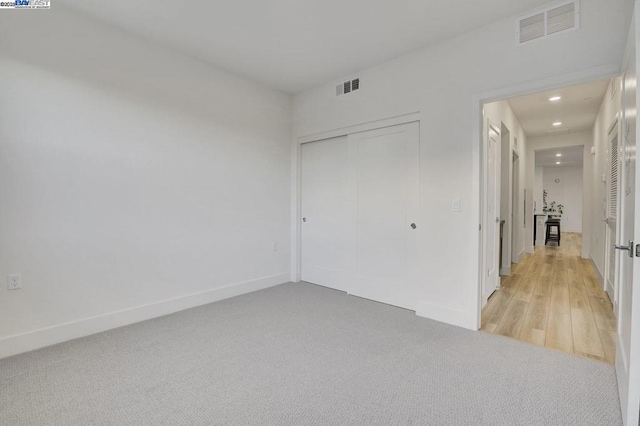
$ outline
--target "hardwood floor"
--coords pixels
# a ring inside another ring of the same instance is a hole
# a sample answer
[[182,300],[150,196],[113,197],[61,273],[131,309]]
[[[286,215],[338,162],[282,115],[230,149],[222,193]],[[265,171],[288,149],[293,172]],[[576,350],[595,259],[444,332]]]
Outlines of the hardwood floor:
[[482,330],[568,353],[613,364],[615,359],[616,319],[608,296],[601,287],[590,261],[580,257],[582,239],[580,234],[562,233],[561,246],[536,247],[535,253],[526,255],[520,263],[512,265],[512,275],[501,278],[501,288],[492,295],[482,312]]

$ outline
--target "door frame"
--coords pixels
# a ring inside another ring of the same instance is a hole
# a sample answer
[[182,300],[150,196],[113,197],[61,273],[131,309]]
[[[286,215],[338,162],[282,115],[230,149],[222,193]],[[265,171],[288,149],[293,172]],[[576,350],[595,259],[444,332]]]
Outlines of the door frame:
[[517,251],[520,245],[519,238],[521,234],[520,229],[520,224],[523,223],[519,215],[519,208],[521,205],[521,194],[519,190],[519,187],[521,183],[521,168],[520,153],[514,148],[511,152],[512,165],[511,176],[511,192],[512,198],[510,206],[511,216],[511,263],[519,263],[521,253]]
[[291,265],[290,278],[292,282],[301,282],[302,254],[302,231],[301,227],[302,215],[302,191],[301,178],[302,156],[301,145],[356,133],[385,128],[415,122],[421,123],[421,112],[411,112],[410,113],[369,122],[360,123],[352,126],[338,128],[293,138],[292,144],[291,209],[291,237],[290,241],[291,249]]
[[[500,216],[501,212],[501,178],[502,170],[501,166],[502,146],[502,126],[495,125],[489,118],[485,118],[482,122],[487,124],[483,129],[483,147],[489,144],[489,135],[492,129],[498,136],[496,155],[497,159],[496,163],[497,173],[500,179],[497,183],[497,197],[498,201],[495,206],[496,215]],[[481,238],[484,244],[486,242],[487,232],[489,225],[497,226],[498,235],[500,226],[499,221],[489,217],[487,213],[487,202],[486,197],[482,199],[481,214],[483,225],[481,229]],[[481,301],[480,299],[481,307],[486,304],[485,299],[485,289],[489,275],[489,268],[492,266],[487,263],[487,251],[482,249],[482,262],[484,266],[481,272],[480,280],[481,284]],[[500,246],[498,246],[498,251],[496,254],[496,265],[495,265],[497,276],[496,284],[494,292],[500,289],[500,279],[501,273],[499,265],[504,255],[501,259]],[[482,188],[485,189],[488,185],[489,175],[485,166],[482,176]],[[487,165],[488,161],[487,152],[483,152],[483,163]]]
[[[619,188],[620,207],[618,211],[618,242],[632,238],[635,242],[630,266],[623,253],[619,258],[619,277],[615,282],[618,301],[618,322],[616,344],[616,360],[615,364],[621,403],[623,423],[629,426],[638,424],[640,404],[640,328],[637,320],[640,313],[640,294],[636,291],[640,286],[640,275],[637,270],[638,262],[637,256],[633,252],[640,244],[640,227],[637,223],[640,219],[640,200],[638,196],[638,188],[640,188],[640,176],[635,152],[628,156],[628,123],[632,121],[635,132],[634,149],[637,149],[639,135],[637,110],[640,100],[640,92],[637,87],[640,58],[638,54],[640,48],[638,44],[640,3],[636,2],[621,72],[621,105],[619,134],[618,139],[622,153],[620,157]],[[627,221],[622,220],[628,206],[633,206],[634,216],[631,220],[634,230],[630,236],[627,227]],[[625,306],[621,303],[623,285],[630,285],[629,298],[629,312],[625,312]],[[630,328],[627,342],[621,338],[623,317],[629,315]],[[627,173],[626,156],[634,157],[635,177],[630,181]],[[625,200],[627,185],[631,182],[634,186],[634,195],[633,204],[629,204],[629,200]],[[633,69],[633,81],[627,86],[630,70]],[[632,279],[628,279],[627,274],[629,265],[632,270]],[[632,94],[630,98],[626,87],[632,87]],[[633,99],[633,105],[629,105],[626,99]]]
[[[487,226],[483,212],[484,199],[483,178],[486,167],[483,145],[484,124],[485,120],[483,109],[485,104],[524,95],[547,91],[573,85],[582,84],[617,77],[622,73],[621,67],[616,65],[610,65],[601,67],[592,68],[575,73],[563,74],[519,85],[511,86],[493,91],[476,94],[472,99],[472,115],[473,119],[472,134],[472,167],[474,179],[472,183],[472,200],[471,207],[478,224],[473,243],[476,247],[477,277],[476,284],[476,301],[472,307],[475,311],[476,329],[480,331],[481,325],[483,283],[483,272],[486,268],[483,250],[484,245],[483,236],[483,230]],[[527,215],[529,210],[533,211],[531,200],[527,200],[527,205],[523,214]]]
[[513,221],[511,216],[512,212],[512,175],[512,151],[516,146],[510,142],[516,140],[515,131],[513,131],[503,122],[500,123],[501,136],[500,157],[500,174],[501,178],[500,185],[500,218],[505,221],[503,231],[502,257],[501,260],[500,276],[507,276],[511,275],[511,266],[514,261],[512,245],[512,227]]

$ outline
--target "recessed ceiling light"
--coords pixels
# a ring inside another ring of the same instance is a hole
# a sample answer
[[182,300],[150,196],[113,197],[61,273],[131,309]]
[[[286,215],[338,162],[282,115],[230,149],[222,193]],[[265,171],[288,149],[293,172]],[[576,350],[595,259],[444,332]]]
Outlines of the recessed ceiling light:
[[554,122],[552,125],[555,127],[561,126],[562,124],[562,122],[558,121],[559,122]]
[[560,153],[556,154],[556,157],[561,157],[562,155],[563,154]]
[[562,97],[560,96],[554,96],[550,98],[549,97],[549,101],[554,102],[556,102],[562,99]]
[[561,164],[561,162],[557,162],[554,164],[559,165]]

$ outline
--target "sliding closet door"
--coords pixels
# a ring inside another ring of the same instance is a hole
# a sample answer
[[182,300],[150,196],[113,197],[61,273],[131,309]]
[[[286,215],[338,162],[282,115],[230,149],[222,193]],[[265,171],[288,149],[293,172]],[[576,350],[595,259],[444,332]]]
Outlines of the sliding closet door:
[[302,206],[301,277],[304,281],[336,289],[346,291],[355,265],[355,244],[354,237],[355,205],[350,184],[350,171],[348,141],[347,136],[343,137],[305,144],[301,148],[301,196]]
[[416,263],[414,258],[417,254],[417,235],[421,224],[417,222],[418,204],[419,123],[412,123],[349,135],[349,144],[357,147],[357,263],[354,282],[349,288],[349,293],[366,298],[414,310],[414,299],[410,286],[412,270]]

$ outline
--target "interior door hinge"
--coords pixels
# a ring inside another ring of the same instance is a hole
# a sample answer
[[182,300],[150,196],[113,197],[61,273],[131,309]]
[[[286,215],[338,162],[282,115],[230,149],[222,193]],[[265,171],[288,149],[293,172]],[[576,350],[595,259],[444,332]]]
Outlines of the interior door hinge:
[[479,224],[479,231],[482,231],[482,224]]

